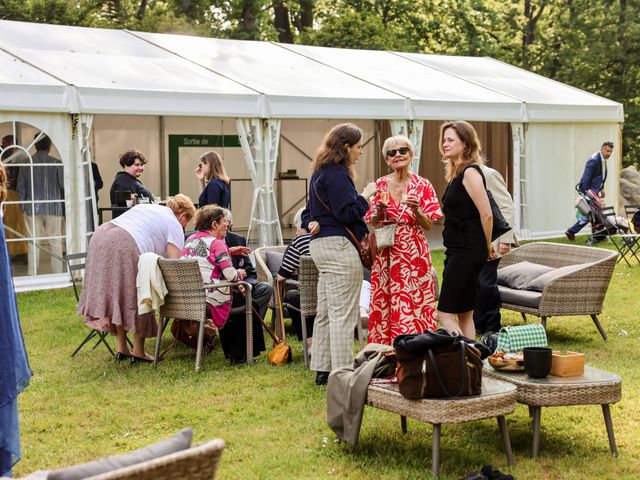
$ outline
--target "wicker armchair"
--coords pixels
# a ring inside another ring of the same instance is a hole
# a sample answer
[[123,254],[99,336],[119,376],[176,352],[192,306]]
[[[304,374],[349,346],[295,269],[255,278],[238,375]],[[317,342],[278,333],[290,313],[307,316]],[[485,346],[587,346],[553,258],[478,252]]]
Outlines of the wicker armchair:
[[155,367],[160,357],[161,337],[170,319],[179,320],[192,320],[200,322],[196,355],[195,371],[199,372],[201,364],[204,330],[207,308],[205,291],[212,288],[234,287],[241,286],[245,288],[246,301],[243,309],[246,315],[247,362],[251,364],[253,356],[253,334],[251,304],[251,286],[246,282],[219,282],[205,287],[200,270],[196,259],[172,260],[159,258],[158,262],[168,290],[164,304],[160,309],[160,314],[158,318],[158,332],[154,360]]
[[[525,313],[540,317],[546,329],[546,319],[553,316],[590,315],[600,334],[606,340],[607,336],[597,317],[601,312],[603,303],[619,253],[605,249],[543,242],[534,242],[515,249],[503,256],[500,262],[500,268],[520,262],[527,261],[556,268],[572,265],[584,264],[582,268],[551,280],[543,289],[537,307],[506,302],[503,297],[502,308],[520,312],[526,321]],[[505,287],[500,286],[501,298],[505,292]]]
[[178,479],[201,480],[214,480],[225,445],[222,439],[215,439],[203,444],[171,454],[95,476],[90,477],[86,480],[171,480]]

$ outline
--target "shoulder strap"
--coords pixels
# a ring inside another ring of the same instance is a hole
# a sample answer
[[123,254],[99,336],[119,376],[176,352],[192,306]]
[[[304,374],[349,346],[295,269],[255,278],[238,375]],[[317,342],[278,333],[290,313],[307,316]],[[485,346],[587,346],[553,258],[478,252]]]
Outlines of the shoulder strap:
[[[356,246],[361,242],[356,238],[356,237],[354,233],[352,232],[350,228],[343,224],[340,224],[346,231],[349,235]],[[330,206],[321,199],[317,192],[315,188],[313,188],[316,197],[326,210],[327,209],[333,216],[333,212]]]
[[484,187],[486,190],[486,180],[481,168],[480,165],[476,164],[472,164],[468,166],[463,170],[463,174],[464,176],[464,171],[469,168],[473,168],[477,170],[480,174],[482,178]]

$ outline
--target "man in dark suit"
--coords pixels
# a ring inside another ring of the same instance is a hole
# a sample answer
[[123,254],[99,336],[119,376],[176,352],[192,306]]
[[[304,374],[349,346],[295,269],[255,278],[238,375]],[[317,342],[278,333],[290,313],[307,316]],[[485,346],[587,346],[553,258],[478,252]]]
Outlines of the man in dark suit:
[[[233,266],[237,269],[243,269],[246,273],[245,281],[252,285],[252,302],[255,309],[264,320],[269,301],[273,294],[273,287],[267,283],[257,281],[257,273],[247,253],[251,251],[246,248],[246,240],[242,235],[229,231],[225,237],[225,242],[230,249]],[[220,330],[221,342],[225,356],[233,363],[246,363],[246,325],[244,312],[231,314],[224,328]],[[265,348],[264,338],[260,321],[253,313],[253,357],[258,356]],[[232,308],[245,305],[245,297],[234,288]],[[227,216],[231,228],[232,220],[231,213],[227,211]],[[245,247],[245,249],[240,249],[236,247]]]
[[[578,187],[579,191],[584,193],[591,190],[601,198],[605,198],[604,184],[607,175],[606,160],[611,156],[614,146],[613,142],[607,141],[602,144],[600,151],[596,152],[590,157],[586,163],[584,171]],[[582,214],[575,224],[570,227],[565,233],[569,240],[574,241],[576,235],[588,222],[588,218]]]

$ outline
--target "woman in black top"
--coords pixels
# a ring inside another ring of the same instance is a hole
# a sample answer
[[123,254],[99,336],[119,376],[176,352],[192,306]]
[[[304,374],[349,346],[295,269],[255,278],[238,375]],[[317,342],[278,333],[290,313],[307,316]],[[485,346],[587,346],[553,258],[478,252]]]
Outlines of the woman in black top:
[[441,291],[438,307],[438,320],[448,331],[459,333],[469,338],[475,338],[473,313],[476,303],[479,274],[486,260],[496,258],[491,244],[492,214],[486,191],[484,178],[480,168],[482,162],[481,147],[477,134],[472,125],[464,121],[444,122],[440,128],[440,140],[439,147],[445,161],[446,179],[449,183],[443,197],[443,211],[445,216],[443,240],[445,248],[445,266]]
[[[154,201],[154,197],[145,187],[139,179],[144,170],[146,160],[143,154],[135,149],[131,149],[120,155],[119,162],[123,170],[117,173],[112,184],[110,191],[110,197],[111,205],[117,205],[116,192],[126,192],[133,193],[140,197],[147,197],[152,204]],[[114,212],[113,217],[119,216],[122,212]]]

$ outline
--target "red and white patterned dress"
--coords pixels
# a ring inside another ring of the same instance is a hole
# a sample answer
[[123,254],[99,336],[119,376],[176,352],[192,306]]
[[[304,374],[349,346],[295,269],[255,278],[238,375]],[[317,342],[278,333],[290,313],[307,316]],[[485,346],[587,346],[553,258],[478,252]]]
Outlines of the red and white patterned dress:
[[[377,343],[391,345],[396,336],[401,334],[418,333],[436,329],[434,284],[431,272],[432,265],[429,248],[425,234],[419,225],[413,212],[400,203],[396,203],[390,195],[389,205],[384,216],[379,219],[378,227],[397,222],[394,245],[379,252],[372,267],[371,284],[371,310],[369,320],[369,343]],[[434,221],[442,216],[435,190],[429,181],[413,173],[406,190],[407,195],[415,195],[420,201],[420,210]],[[376,181],[377,191],[370,204],[375,205],[379,200],[381,192],[388,191],[388,177],[382,177]],[[371,214],[370,209],[365,216],[368,222]]]

